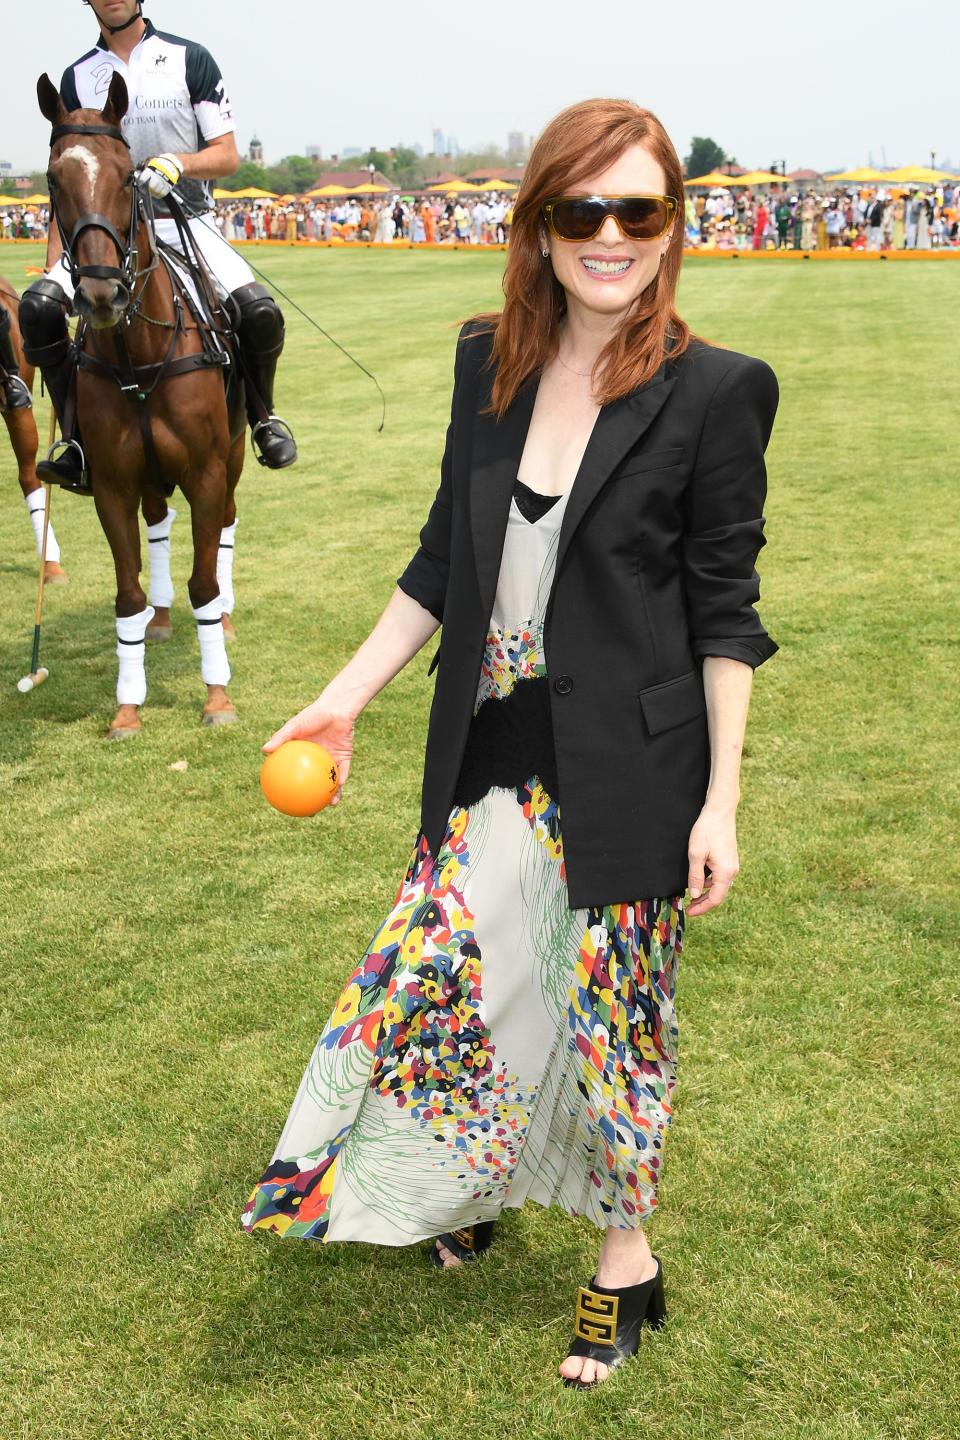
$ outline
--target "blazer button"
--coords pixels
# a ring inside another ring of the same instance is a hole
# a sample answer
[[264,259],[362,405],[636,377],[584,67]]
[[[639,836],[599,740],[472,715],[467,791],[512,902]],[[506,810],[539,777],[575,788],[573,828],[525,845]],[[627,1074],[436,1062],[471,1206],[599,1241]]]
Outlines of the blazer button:
[[574,687],[573,680],[569,675],[559,675],[554,682],[554,688],[557,694],[566,695],[571,693]]

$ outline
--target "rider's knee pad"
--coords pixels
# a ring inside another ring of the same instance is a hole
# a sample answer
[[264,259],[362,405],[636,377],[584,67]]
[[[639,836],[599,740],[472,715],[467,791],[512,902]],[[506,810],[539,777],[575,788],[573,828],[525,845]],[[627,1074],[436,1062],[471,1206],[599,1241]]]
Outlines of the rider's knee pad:
[[69,348],[67,320],[68,304],[66,294],[58,283],[45,276],[29,287],[21,298],[19,316],[26,358],[33,365],[49,364],[65,357]]
[[252,352],[262,356],[278,354],[283,347],[284,337],[284,319],[276,301],[264,285],[254,282],[232,291],[232,297],[238,306],[239,316],[238,335],[242,345],[248,345]]

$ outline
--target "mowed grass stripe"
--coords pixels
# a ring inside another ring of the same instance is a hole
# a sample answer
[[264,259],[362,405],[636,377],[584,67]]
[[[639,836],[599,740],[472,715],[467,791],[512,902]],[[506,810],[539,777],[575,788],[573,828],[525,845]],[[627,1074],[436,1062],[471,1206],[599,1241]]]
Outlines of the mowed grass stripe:
[[[471,1436],[586,1437],[627,1427],[707,1440],[945,1440],[954,1430],[958,1282],[957,825],[954,701],[957,650],[951,532],[957,391],[948,266],[684,266],[680,307],[699,334],[771,361],[783,391],[773,442],[761,612],[782,651],[757,673],[744,763],[740,879],[727,906],[689,928],[680,974],[681,1079],[653,1247],[663,1256],[672,1324],[599,1393],[567,1393],[551,1377],[566,1347],[575,1287],[591,1275],[598,1232],[551,1209],[508,1212],[495,1252],[476,1272],[437,1277],[417,1250],[273,1243],[241,1234],[236,1215],[273,1147],[308,1054],[344,980],[391,902],[416,830],[431,647],[363,715],[347,802],[312,822],[287,821],[265,807],[257,787],[261,739],[317,691],[369,630],[412,548],[438,479],[457,320],[498,302],[502,256],[273,251],[253,257],[380,377],[389,401],[384,434],[374,387],[290,310],[278,408],[294,422],[304,459],[279,476],[249,464],[240,490],[234,695],[243,723],[219,734],[201,730],[198,652],[184,596],[189,561],[185,507],[174,531],[175,639],[149,652],[146,732],[129,745],[104,745],[115,680],[111,566],[91,505],[58,493],[53,508],[72,585],[47,595],[47,685],[26,699],[13,690],[29,659],[35,559],[9,453],[0,523],[0,754],[4,1002],[0,1434],[46,1438],[240,1436],[432,1435],[454,1405]],[[21,289],[38,250],[3,252],[0,267]]]

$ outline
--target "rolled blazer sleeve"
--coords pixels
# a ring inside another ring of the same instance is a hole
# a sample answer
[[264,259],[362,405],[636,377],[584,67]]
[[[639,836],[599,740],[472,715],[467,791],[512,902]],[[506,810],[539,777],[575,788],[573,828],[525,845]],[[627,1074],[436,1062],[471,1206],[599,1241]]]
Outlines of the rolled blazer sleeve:
[[692,648],[696,658],[727,656],[756,667],[775,654],[779,647],[766,631],[754,607],[761,593],[755,560],[765,542],[763,508],[766,495],[765,451],[771,432],[780,394],[773,370],[759,359],[740,356],[715,389],[705,420],[687,500],[686,532],[683,541],[684,574]]
[[419,547],[397,581],[398,586],[442,623],[449,572],[450,540],[452,509],[452,457],[456,408],[464,341],[469,331],[469,325],[462,328],[457,344],[451,412],[440,469],[440,483],[425,523],[420,532]]

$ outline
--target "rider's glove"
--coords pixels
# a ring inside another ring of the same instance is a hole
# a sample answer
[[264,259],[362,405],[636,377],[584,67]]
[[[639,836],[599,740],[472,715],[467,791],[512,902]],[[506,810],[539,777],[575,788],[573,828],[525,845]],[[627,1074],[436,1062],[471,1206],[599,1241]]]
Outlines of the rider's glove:
[[155,198],[162,199],[169,195],[181,179],[183,168],[175,155],[166,153],[150,159],[137,170],[136,178],[138,185],[148,190]]

